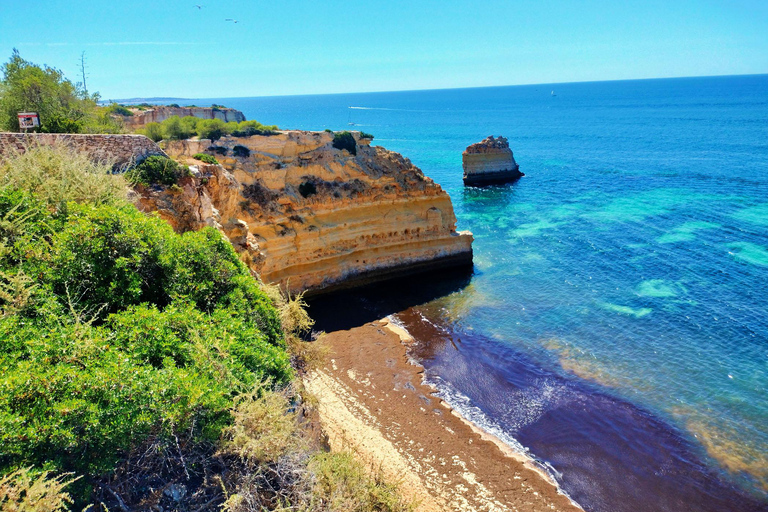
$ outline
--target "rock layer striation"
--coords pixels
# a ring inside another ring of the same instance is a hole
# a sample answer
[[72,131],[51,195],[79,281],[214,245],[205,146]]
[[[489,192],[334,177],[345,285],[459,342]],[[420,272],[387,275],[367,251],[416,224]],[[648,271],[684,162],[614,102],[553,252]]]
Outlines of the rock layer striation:
[[142,111],[134,111],[132,116],[121,117],[125,125],[129,129],[134,130],[142,128],[151,122],[162,122],[173,116],[183,117],[190,116],[197,117],[203,119],[219,119],[225,122],[238,122],[245,121],[245,117],[243,113],[235,109],[220,107],[215,108],[211,107],[182,107],[158,106],[148,110]]
[[515,162],[513,154],[509,146],[507,138],[500,136],[496,138],[490,136],[482,141],[468,146],[462,155],[464,174],[463,178],[465,185],[475,186],[513,181],[524,175],[519,170],[519,165]]
[[355,133],[357,155],[332,147],[333,134],[291,131],[272,136],[227,137],[214,144],[207,140],[188,140],[168,143],[164,149],[173,157],[192,164],[191,154],[207,152],[216,156],[221,165],[199,165],[191,167],[194,177],[182,179],[178,187],[168,189],[154,188],[138,190],[143,209],[156,211],[180,232],[208,225],[218,228],[229,238],[244,260],[266,282],[274,282],[293,293],[304,291],[317,292],[361,284],[424,270],[472,265],[472,233],[456,231],[456,220],[449,195],[403,156],[380,147],[372,147]]

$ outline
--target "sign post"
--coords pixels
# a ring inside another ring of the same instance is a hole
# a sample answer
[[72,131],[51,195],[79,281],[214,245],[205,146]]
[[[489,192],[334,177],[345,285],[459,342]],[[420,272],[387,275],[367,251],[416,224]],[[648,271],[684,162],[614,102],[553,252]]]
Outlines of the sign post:
[[19,127],[24,130],[25,134],[28,129],[38,128],[40,125],[38,113],[34,112],[19,112],[18,117]]

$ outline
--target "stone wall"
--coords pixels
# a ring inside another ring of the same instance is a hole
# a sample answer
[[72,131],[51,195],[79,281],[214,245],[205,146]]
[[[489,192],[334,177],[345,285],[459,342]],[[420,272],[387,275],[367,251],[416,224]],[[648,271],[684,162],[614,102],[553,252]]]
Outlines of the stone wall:
[[157,155],[167,156],[163,150],[154,142],[143,135],[121,134],[46,134],[32,133],[28,134],[12,133],[0,133],[0,158],[15,151],[24,152],[26,148],[36,144],[51,145],[65,145],[90,155],[94,160],[110,163],[115,170],[124,170],[142,161],[149,156]]

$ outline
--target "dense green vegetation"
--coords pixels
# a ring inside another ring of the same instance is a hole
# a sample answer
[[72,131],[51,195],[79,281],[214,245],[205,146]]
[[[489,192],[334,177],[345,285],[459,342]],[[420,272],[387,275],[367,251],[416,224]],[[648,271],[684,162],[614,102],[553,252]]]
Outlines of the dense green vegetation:
[[[165,221],[141,213],[123,199],[114,187],[96,203],[88,201],[63,186],[42,199],[33,193],[35,187],[18,188],[16,163],[11,161],[0,172],[3,186],[0,190],[0,350],[0,470],[7,471],[29,466],[94,476],[111,470],[128,449],[151,435],[166,437],[194,428],[200,438],[217,439],[228,420],[233,396],[266,379],[276,384],[288,382],[291,372],[277,312],[225,239],[213,228],[177,236]],[[47,149],[36,155],[34,150],[22,157],[26,162],[45,159]],[[79,494],[87,492],[87,479],[77,486]],[[105,172],[100,176],[103,183],[114,179]]]
[[368,139],[373,140],[374,138],[374,136],[373,135],[366,132],[362,132],[361,130],[360,134],[360,138],[363,139]]
[[2,76],[0,80],[0,131],[19,131],[17,113],[29,111],[38,112],[41,125],[39,131],[50,133],[119,133],[122,129],[122,124],[112,118],[108,110],[98,107],[99,94],[90,94],[78,83],[74,83],[67,79],[60,70],[47,66],[40,66],[23,59],[15,48],[10,58],[0,69]]
[[160,123],[148,123],[140,132],[155,141],[166,140],[183,140],[194,136],[215,141],[226,135],[232,135],[238,137],[248,137],[254,135],[275,135],[279,127],[263,125],[257,121],[230,122],[226,123],[219,119],[202,119],[192,116],[179,117],[173,116]]
[[333,147],[341,150],[346,149],[350,153],[355,156],[357,152],[357,145],[356,141],[351,133],[347,131],[343,131],[341,132],[335,133],[332,145]]
[[171,159],[161,156],[150,156],[126,173],[126,177],[130,183],[148,186],[157,184],[162,185],[176,185],[179,179],[189,175],[189,169],[185,166]]
[[197,153],[193,155],[193,158],[201,161],[208,164],[217,164],[218,162],[214,156],[204,153]]
[[[318,452],[300,425],[302,395],[286,386],[295,374],[289,360],[301,359],[298,368],[317,357],[312,344],[301,342],[294,333],[307,332],[312,326],[300,298],[288,301],[276,287],[260,286],[220,232],[211,228],[179,235],[157,216],[143,214],[127,201],[124,178],[68,149],[35,147],[0,164],[0,510],[80,510],[92,502],[91,511],[141,509],[254,511],[258,510],[353,511],[408,511],[394,487],[369,473],[349,455]],[[178,500],[154,489],[170,488],[182,484],[186,493]]]

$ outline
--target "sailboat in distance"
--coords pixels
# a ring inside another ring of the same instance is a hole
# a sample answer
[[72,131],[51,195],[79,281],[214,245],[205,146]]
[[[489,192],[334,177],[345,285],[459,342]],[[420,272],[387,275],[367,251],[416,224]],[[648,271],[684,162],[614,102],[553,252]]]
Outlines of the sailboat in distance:
[[553,97],[557,96],[554,91],[553,89],[551,92],[551,96]]

